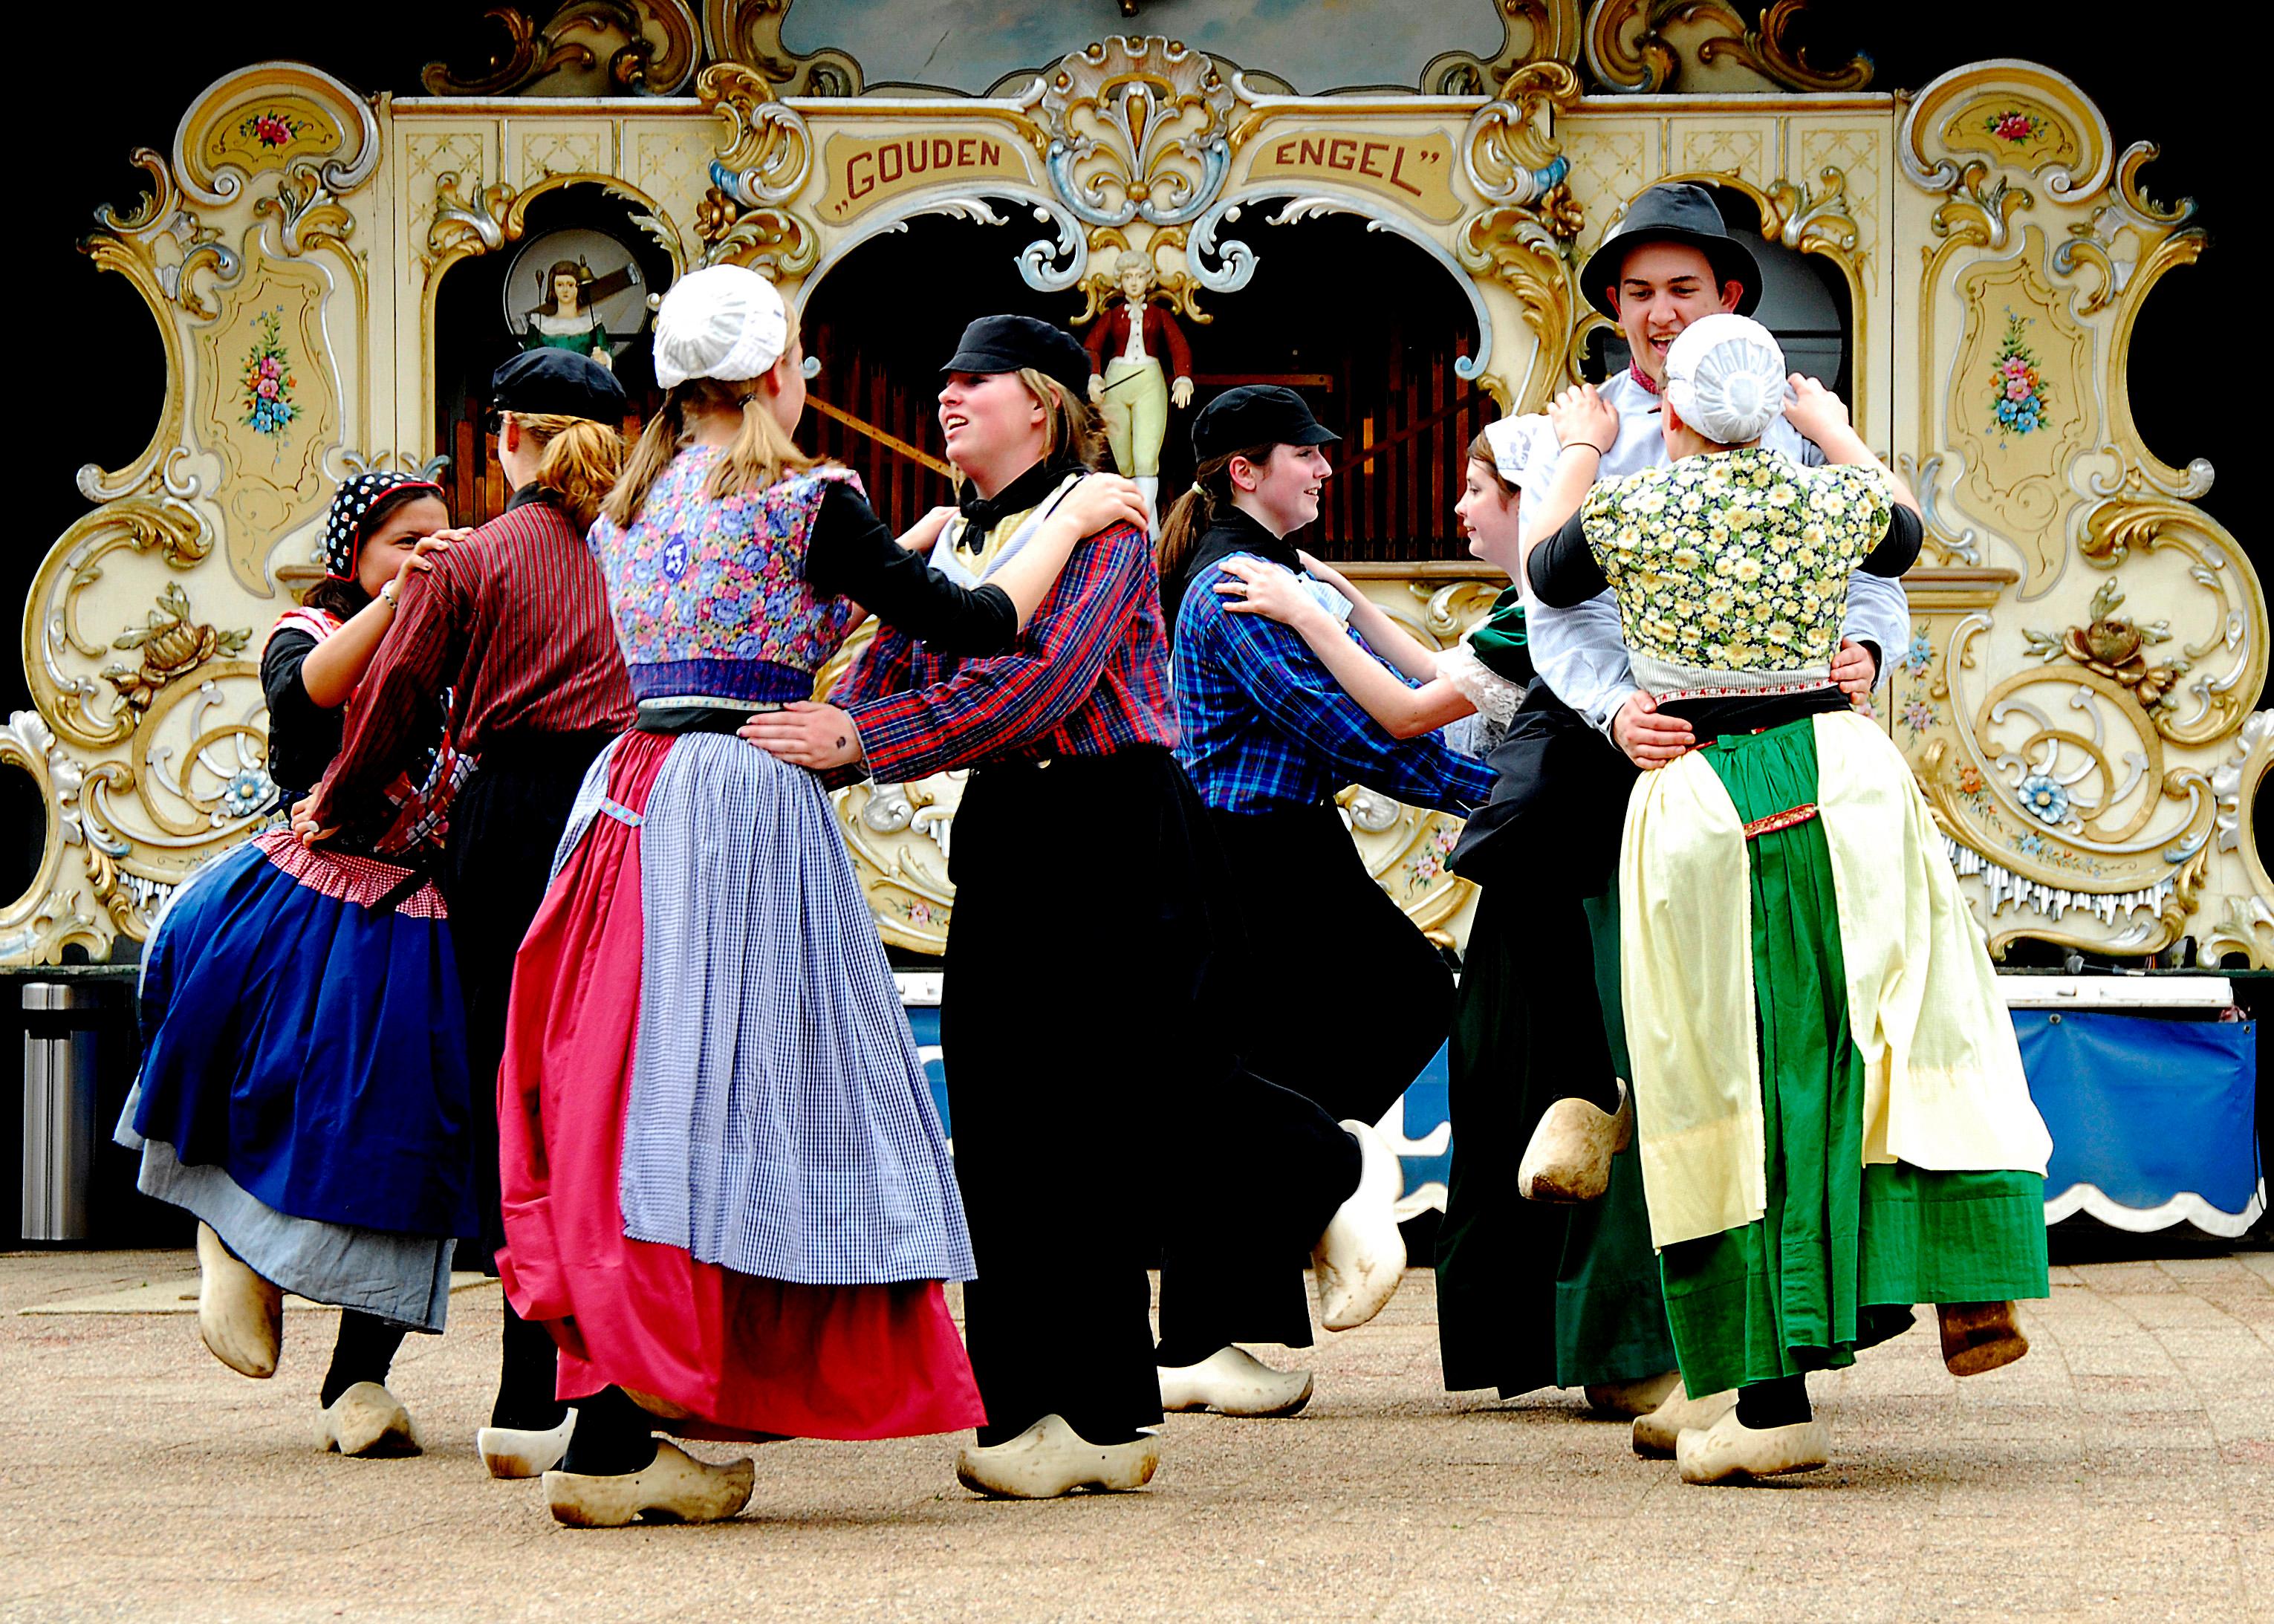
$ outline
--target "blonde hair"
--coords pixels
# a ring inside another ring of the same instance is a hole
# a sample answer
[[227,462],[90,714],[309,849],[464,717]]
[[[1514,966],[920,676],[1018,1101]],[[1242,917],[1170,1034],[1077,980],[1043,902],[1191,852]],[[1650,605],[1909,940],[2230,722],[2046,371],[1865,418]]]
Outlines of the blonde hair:
[[[825,460],[802,452],[775,417],[758,380],[728,381],[698,376],[670,387],[659,411],[647,422],[602,513],[619,529],[629,529],[636,522],[651,489],[678,454],[695,443],[687,418],[691,411],[740,410],[742,425],[705,480],[704,493],[714,501],[748,492],[762,491],[787,477],[821,465]],[[789,316],[781,355],[792,355],[799,341],[794,314]]]
[[619,430],[593,419],[560,414],[529,414],[508,410],[504,414],[536,447],[539,457],[533,482],[556,501],[580,533],[589,530],[621,473],[624,445]]
[[1045,411],[1044,437],[1042,462],[1046,464],[1071,458],[1088,469],[1096,470],[1103,462],[1109,451],[1101,418],[1089,403],[1069,390],[1065,385],[1034,367],[1018,368],[1016,376]]

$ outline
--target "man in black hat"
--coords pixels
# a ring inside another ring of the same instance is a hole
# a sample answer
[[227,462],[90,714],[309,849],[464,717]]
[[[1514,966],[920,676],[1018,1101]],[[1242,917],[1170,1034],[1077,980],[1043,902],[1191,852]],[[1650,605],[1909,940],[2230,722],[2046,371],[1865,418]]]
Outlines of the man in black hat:
[[[1412,803],[1462,813],[1488,795],[1493,774],[1433,734],[1398,740],[1376,724],[1290,626],[1231,607],[1249,589],[1224,562],[1239,556],[1283,568],[1340,615],[1364,648],[1409,649],[1380,609],[1295,548],[1292,535],[1315,521],[1334,435],[1291,389],[1250,385],[1224,391],[1194,423],[1195,482],[1171,510],[1160,544],[1164,598],[1177,604],[1172,671],[1181,734],[1177,754],[1198,790],[1236,877],[1235,898],[1256,898],[1245,921],[1252,958],[1236,979],[1241,1022],[1235,1041],[1246,1065],[1339,1120],[1395,1190],[1395,1160],[1374,1130],[1447,1036],[1455,989],[1445,961],[1367,871],[1334,799],[1354,782]],[[1164,1406],[1247,1415],[1291,1413],[1310,1394],[1309,1372],[1273,1371],[1235,1345],[1242,1341],[1308,1346],[1311,1326],[1294,1260],[1250,1234],[1171,1244],[1163,1259],[1159,1361]],[[1344,1329],[1361,1317],[1321,1296],[1321,1320]],[[1229,1143],[1262,1139],[1218,1113],[1213,1127]],[[1390,1269],[1403,1267],[1403,1245],[1385,1237]],[[1363,1003],[1369,1019],[1352,1023],[1341,1013]]]
[[[1668,347],[1691,321],[1717,311],[1751,315],[1760,300],[1763,281],[1757,259],[1743,241],[1731,235],[1711,196],[1699,185],[1675,182],[1650,187],[1635,199],[1580,269],[1580,288],[1593,307],[1618,323],[1632,359],[1625,372],[1600,385],[1600,396],[1619,414],[1619,434],[1600,457],[1596,478],[1623,477],[1664,462],[1658,395]],[[1564,703],[1603,730],[1637,765],[1648,768],[1671,761],[1696,743],[1686,724],[1660,715],[1632,682],[1608,596],[1576,611],[1547,611],[1532,618],[1532,653],[1541,675]],[[1908,604],[1899,582],[1859,572],[1852,580],[1845,641],[1833,673],[1853,696],[1865,697],[1875,685],[1886,650],[1901,650],[1910,640]],[[1822,462],[1822,454],[1780,417],[1761,442],[1812,466]],[[1529,502],[1543,497],[1559,459],[1550,445],[1527,466],[1524,493]],[[1593,456],[1593,451],[1574,447],[1571,455]]]
[[[452,804],[440,883],[449,909],[476,1097],[492,1102],[476,1119],[477,1176],[486,1192],[484,1263],[502,1244],[494,1096],[516,953],[544,897],[551,860],[588,764],[636,715],[599,568],[584,537],[620,465],[626,395],[610,371],[584,355],[550,347],[515,355],[492,376],[491,410],[499,418],[497,456],[513,492],[504,510],[406,583],[394,623],[348,707],[343,748],[296,826],[312,841],[324,838],[343,807],[373,804],[410,754],[419,706],[448,689],[450,739],[478,764]],[[574,1416],[554,1398],[555,1348],[546,1328],[520,1320],[507,1304],[501,1382],[480,1450],[497,1477],[537,1477],[564,1453]]]

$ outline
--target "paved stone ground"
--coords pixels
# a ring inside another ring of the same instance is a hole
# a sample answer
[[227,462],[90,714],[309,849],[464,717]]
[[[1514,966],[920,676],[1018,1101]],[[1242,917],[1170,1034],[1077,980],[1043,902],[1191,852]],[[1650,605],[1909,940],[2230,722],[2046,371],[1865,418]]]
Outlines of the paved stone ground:
[[1276,1422],[1171,1417],[1159,1477],[1149,1492],[1030,1505],[979,1501],[953,1483],[947,1440],[766,1446],[749,1512],[728,1526],[573,1532],[550,1522],[537,1485],[491,1483],[471,1448],[488,1402],[499,1314],[493,1286],[458,1294],[449,1335],[408,1343],[395,1382],[427,1431],[431,1453],[409,1462],[346,1462],[309,1444],[333,1315],[290,1313],[284,1368],[266,1385],[231,1375],[203,1352],[188,1314],[22,1315],[21,1308],[189,1276],[185,1252],[21,1254],[0,1259],[0,1618],[182,1620],[1192,1619],[2242,1620],[2274,1613],[2274,1253],[2056,1267],[2052,1299],[2026,1306],[2034,1354],[2009,1370],[1957,1384],[1940,1367],[1931,1322],[1813,1387],[1836,1439],[1831,1469],[1762,1489],[1696,1489],[1629,1452],[1624,1427],[1588,1419],[1575,1394],[1505,1402],[1439,1390],[1431,1277],[1416,1272],[1381,1321],[1315,1350],[1319,1395],[1302,1417]]

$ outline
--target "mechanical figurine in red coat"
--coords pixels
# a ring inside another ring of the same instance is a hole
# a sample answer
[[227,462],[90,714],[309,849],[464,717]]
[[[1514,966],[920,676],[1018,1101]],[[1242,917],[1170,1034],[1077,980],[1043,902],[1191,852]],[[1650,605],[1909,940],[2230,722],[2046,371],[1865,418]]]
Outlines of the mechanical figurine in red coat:
[[1100,410],[1116,468],[1140,485],[1149,511],[1156,512],[1161,450],[1166,436],[1169,407],[1187,408],[1193,394],[1189,347],[1177,320],[1169,311],[1152,303],[1158,278],[1149,256],[1131,249],[1118,255],[1112,268],[1124,299],[1093,323],[1085,340],[1093,362],[1088,395]]

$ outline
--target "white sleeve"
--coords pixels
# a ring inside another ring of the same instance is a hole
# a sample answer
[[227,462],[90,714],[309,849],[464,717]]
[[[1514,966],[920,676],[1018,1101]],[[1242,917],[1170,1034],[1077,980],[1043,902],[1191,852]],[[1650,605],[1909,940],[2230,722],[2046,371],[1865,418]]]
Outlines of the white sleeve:
[[1474,653],[1472,646],[1465,638],[1450,648],[1437,652],[1434,658],[1438,676],[1450,683],[1484,717],[1504,726],[1512,723],[1524,695],[1524,688],[1493,671]]
[[1637,691],[1613,594],[1607,591],[1575,608],[1561,609],[1535,605],[1527,598],[1527,640],[1535,670],[1559,699],[1608,736],[1611,722],[1626,700]]
[[1858,570],[1850,575],[1849,596],[1841,628],[1844,638],[1877,644],[1879,653],[1879,681],[1885,681],[1889,665],[1909,646],[1911,636],[1911,621],[1907,595],[1900,580]]

